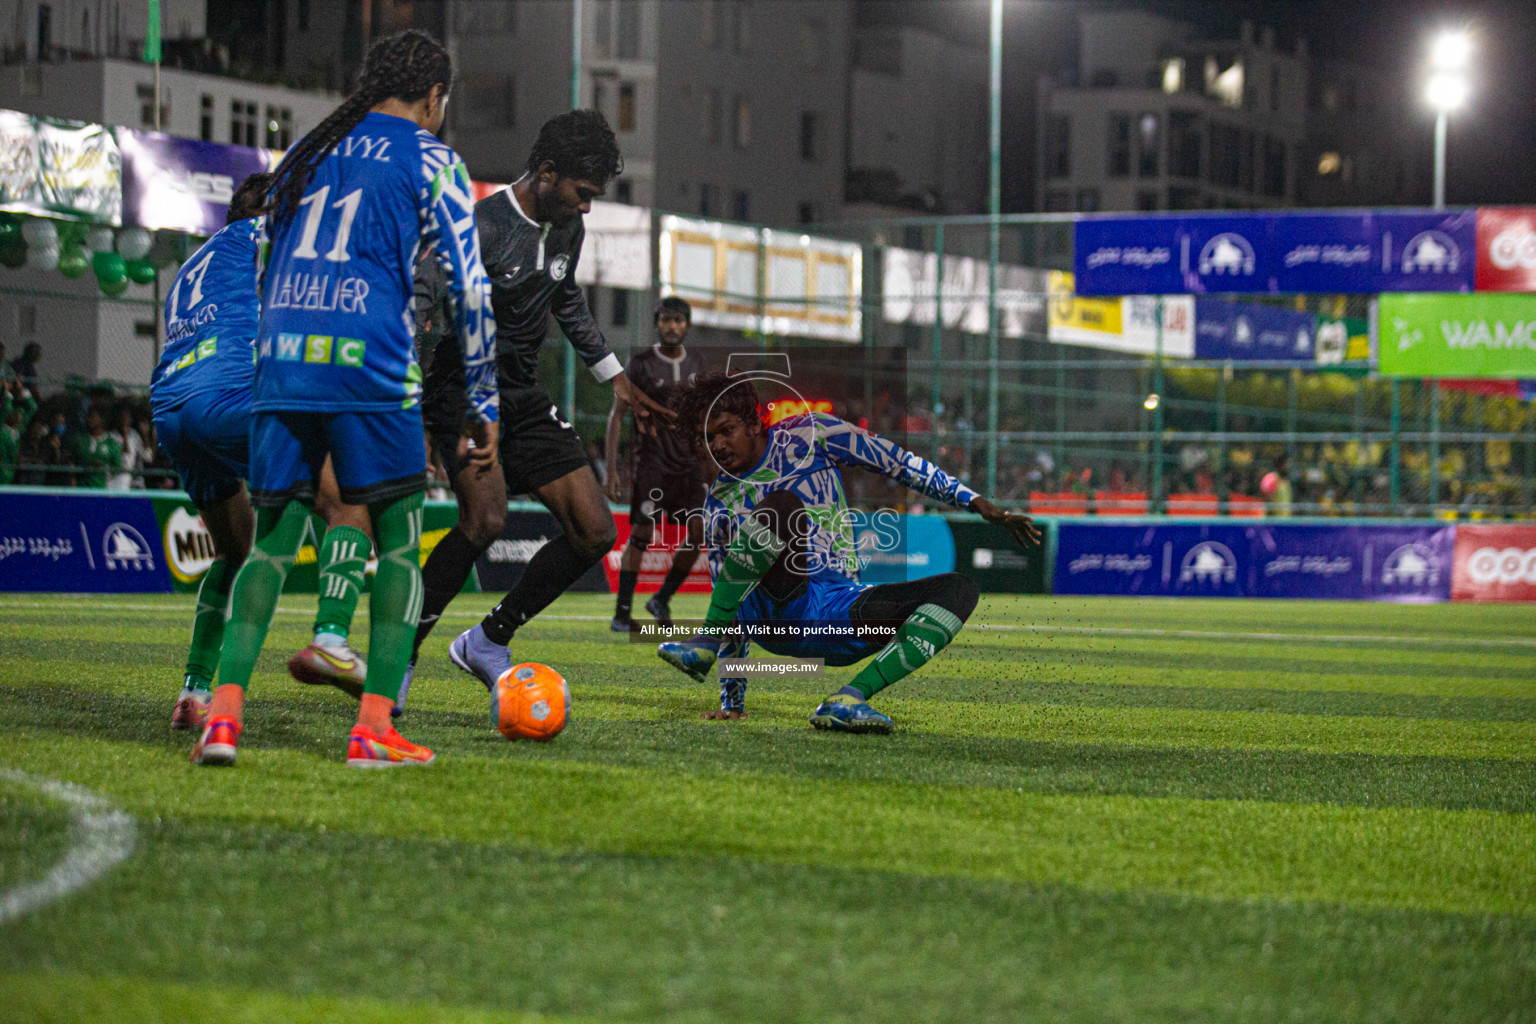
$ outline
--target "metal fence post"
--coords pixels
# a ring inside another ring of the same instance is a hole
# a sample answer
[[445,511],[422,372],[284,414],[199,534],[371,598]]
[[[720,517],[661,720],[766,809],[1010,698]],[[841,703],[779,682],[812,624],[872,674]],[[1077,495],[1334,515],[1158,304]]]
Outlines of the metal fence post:
[[1401,457],[1400,444],[1401,422],[1401,381],[1394,377],[1390,382],[1391,416],[1390,461],[1390,502],[1393,515],[1401,514]]
[[1430,460],[1429,501],[1432,507],[1439,504],[1440,470],[1441,389],[1439,380],[1431,382],[1430,425]]
[[935,227],[934,243],[935,263],[934,288],[934,319],[931,340],[930,385],[931,447],[930,457],[937,459],[939,418],[942,401],[940,368],[942,360],[943,328],[944,233],[944,226],[941,221]]
[[1293,473],[1297,462],[1297,444],[1296,437],[1298,410],[1298,384],[1299,370],[1291,370],[1287,376],[1287,409],[1285,427],[1287,438],[1287,462]]
[[1227,378],[1231,371],[1232,364],[1229,360],[1217,372],[1217,396],[1216,429],[1221,438],[1218,442],[1216,465],[1216,482],[1218,495],[1222,501],[1226,500],[1229,490],[1226,479],[1227,445],[1225,438],[1227,427]]
[[1163,298],[1160,294],[1155,301],[1155,344],[1153,392],[1158,397],[1153,413],[1153,478],[1151,511],[1155,514],[1161,513],[1166,509],[1163,497],[1163,479],[1164,381],[1163,342]]

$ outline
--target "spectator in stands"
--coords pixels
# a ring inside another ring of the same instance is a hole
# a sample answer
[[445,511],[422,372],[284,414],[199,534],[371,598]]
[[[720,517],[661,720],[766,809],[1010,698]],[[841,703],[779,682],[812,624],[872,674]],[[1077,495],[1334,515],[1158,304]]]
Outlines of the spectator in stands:
[[77,475],[78,486],[101,488],[106,486],[108,472],[115,472],[120,468],[123,454],[122,443],[105,427],[105,419],[99,407],[93,404],[88,411],[86,431],[72,435],[71,453],[74,466],[81,471]]
[[133,418],[134,410],[130,402],[125,400],[118,405],[116,412],[117,429],[111,433],[120,445],[121,455],[116,471],[109,475],[106,485],[109,490],[129,490],[133,486],[135,469],[142,453],[143,441],[134,426]]
[[6,410],[4,420],[0,424],[0,485],[11,484],[15,477],[19,462],[20,443],[23,426],[21,409],[12,407]]
[[138,453],[133,466],[134,478],[133,487],[137,489],[147,488],[150,484],[144,473],[155,465],[157,455],[152,420],[146,407],[142,406],[135,410],[136,424],[135,432],[138,436],[137,449]]
[[62,437],[51,429],[49,421],[42,416],[34,416],[24,433],[18,455],[18,469],[14,483],[32,486],[65,485],[69,482],[67,471],[59,471],[54,468],[67,465],[67,459],[63,452]]
[[6,359],[6,349],[4,343],[0,341],[0,390],[8,390],[11,383],[17,379],[14,370]]
[[1271,515],[1289,518],[1293,512],[1293,490],[1289,458],[1283,455],[1278,462],[1276,472],[1278,478],[1274,492],[1270,497]]
[[31,391],[36,392],[38,371],[38,365],[42,352],[41,346],[36,342],[31,342],[26,345],[21,356],[11,362],[10,367],[15,376],[21,380]]

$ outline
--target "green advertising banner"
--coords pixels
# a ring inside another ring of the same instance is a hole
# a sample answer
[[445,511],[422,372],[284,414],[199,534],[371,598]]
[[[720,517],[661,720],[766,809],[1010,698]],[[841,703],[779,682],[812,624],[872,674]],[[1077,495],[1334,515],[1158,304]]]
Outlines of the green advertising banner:
[[1378,313],[1379,372],[1383,375],[1443,379],[1513,378],[1536,378],[1536,295],[1508,293],[1390,293],[1380,295]]

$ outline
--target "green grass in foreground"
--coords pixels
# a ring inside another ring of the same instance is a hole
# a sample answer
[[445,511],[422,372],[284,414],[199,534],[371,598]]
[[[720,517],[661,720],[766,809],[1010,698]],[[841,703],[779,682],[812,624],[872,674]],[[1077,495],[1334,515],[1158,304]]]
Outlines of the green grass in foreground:
[[[832,680],[759,685],[746,724],[700,723],[713,695],[605,630],[608,599],[569,596],[518,636],[516,656],[554,663],[574,682],[575,722],[553,745],[508,745],[488,727],[483,689],[447,665],[442,652],[485,601],[461,598],[425,651],[405,729],[440,752],[430,769],[381,775],[348,772],[339,761],[351,708],[339,694],[296,686],[281,673],[282,658],[303,642],[312,602],[286,598],[253,688],[239,768],[199,773],[184,763],[189,739],[165,730],[190,616],[186,599],[0,598],[0,765],[81,783],[139,819],[139,850],[88,890],[0,929],[0,1020],[268,1020],[591,1021],[1362,1020],[1536,1020],[1536,642],[1536,609],[989,598],[973,621],[1032,629],[969,629],[939,661],[879,699],[902,726],[888,739],[822,736],[803,717]],[[0,783],[0,890],[44,872],[68,844],[67,816],[31,791]]]

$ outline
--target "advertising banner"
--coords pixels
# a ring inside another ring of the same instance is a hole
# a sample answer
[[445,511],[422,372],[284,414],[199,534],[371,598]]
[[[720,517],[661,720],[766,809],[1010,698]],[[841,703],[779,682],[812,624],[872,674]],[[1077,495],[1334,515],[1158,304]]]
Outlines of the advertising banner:
[[0,111],[0,209],[43,215],[59,215],[113,225],[121,224],[121,158],[112,129],[97,125],[41,118],[13,111]]
[[[671,566],[674,555],[685,535],[684,525],[665,520],[661,528],[653,531],[652,540],[643,556],[636,589],[636,593],[653,593],[659,590]],[[630,519],[628,511],[614,514],[618,536],[613,548],[603,559],[602,567],[606,580],[606,590],[617,593],[621,559],[630,535]],[[687,578],[680,589],[680,593],[709,593],[711,588],[707,557],[701,552],[694,563]]]
[[1452,600],[1460,601],[1536,601],[1536,526],[1510,525],[1464,525],[1456,527]]
[[880,509],[872,514],[854,511],[854,531],[862,581],[868,583],[903,582],[955,570],[955,542],[949,524],[943,517],[934,515],[906,515]]
[[[1086,298],[1074,294],[1074,281],[1072,273],[1052,271],[1049,276],[1048,338],[1053,343],[1078,345],[1141,354],[1156,354],[1158,341],[1158,301],[1156,296],[1134,295],[1110,298]],[[1162,353],[1168,357],[1189,358],[1195,355],[1195,310],[1193,297],[1170,294],[1162,298]]]
[[660,295],[679,295],[693,304],[693,321],[702,325],[841,341],[859,341],[862,335],[862,250],[859,245],[832,239],[719,222],[666,216],[661,219],[659,241]]
[[[214,541],[200,514],[181,491],[150,495],[159,529],[161,548],[171,579],[172,589],[178,592],[196,592],[215,555]],[[318,521],[312,517],[299,551],[285,581],[284,593],[315,593],[318,581],[318,560],[317,545],[324,532]],[[457,504],[451,501],[427,501],[424,506],[420,559],[423,566],[436,545],[457,521]],[[368,589],[377,565],[376,557],[366,563],[364,590]],[[464,592],[473,592],[475,588],[473,574],[464,587]]]
[[1434,378],[1536,378],[1536,295],[1481,293],[1475,294],[1382,295],[1379,300],[1378,331],[1379,372],[1383,375]]
[[957,519],[947,523],[952,533],[955,557],[954,569],[973,580],[983,593],[1028,593],[1037,594],[1046,592],[1044,546],[1022,549],[1005,533],[993,525],[980,521]]
[[1061,594],[1096,594],[1380,600],[1410,602],[1443,601],[1449,599],[1455,527],[1380,526],[1172,524],[1105,525],[1064,523],[1059,527],[1054,592]]
[[1536,208],[1524,207],[1479,208],[1476,221],[1476,287],[1477,291],[1512,292],[1536,292]]
[[[882,249],[882,318],[887,322],[933,325],[938,307],[942,303],[943,325],[974,334],[984,334],[989,330],[987,306],[989,288],[986,262],[968,257],[946,255],[943,261],[943,287],[939,296],[937,255],[933,253],[890,247]],[[1044,337],[1047,329],[1046,308],[1049,279],[1045,270],[1004,264],[998,268],[997,298],[1002,336],[1011,338]]]
[[171,582],[160,545],[154,511],[148,498],[87,495],[9,494],[0,506],[0,591],[125,593],[170,592]]
[[224,226],[228,205],[237,187],[251,174],[272,170],[281,154],[270,150],[180,138],[155,132],[123,129],[118,132],[123,168],[123,221],[150,229],[170,229],[208,237]]
[[[1231,303],[1203,297],[1195,298],[1195,357],[1201,359],[1241,361],[1277,361],[1311,365],[1320,360],[1314,342],[1317,335],[1317,321],[1315,316],[1263,305]],[[1337,345],[1339,359],[1343,358],[1345,343]]]
[[[475,572],[482,592],[506,592],[517,583],[531,558],[542,546],[561,532],[560,526],[554,517],[545,511],[513,510],[508,511],[501,537],[477,560]],[[612,592],[604,575],[604,566],[602,560],[592,567],[569,590],[580,592]]]
[[1079,295],[1113,295],[1193,293],[1296,293],[1367,294],[1396,291],[1469,292],[1473,287],[1477,222],[1473,211],[1418,213],[1258,214],[1191,217],[1093,217],[1075,224],[1075,268]]

